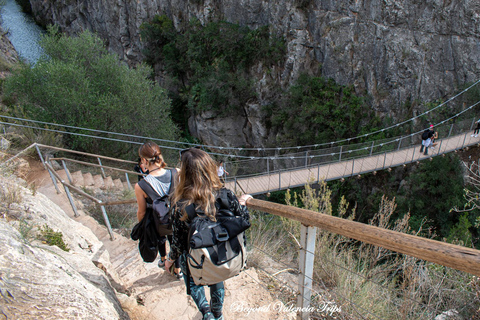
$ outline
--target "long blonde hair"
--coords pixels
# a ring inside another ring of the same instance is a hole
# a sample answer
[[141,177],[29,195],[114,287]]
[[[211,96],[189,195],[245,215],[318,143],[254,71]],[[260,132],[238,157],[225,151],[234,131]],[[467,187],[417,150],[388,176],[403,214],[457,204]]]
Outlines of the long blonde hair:
[[215,198],[216,192],[223,186],[218,176],[216,162],[211,158],[209,154],[200,149],[190,148],[181,153],[181,159],[180,170],[172,199],[172,203],[177,203],[182,200],[180,207],[182,214],[181,220],[184,221],[188,218],[185,212],[185,207],[193,203],[197,210],[202,210],[211,220],[215,221]]

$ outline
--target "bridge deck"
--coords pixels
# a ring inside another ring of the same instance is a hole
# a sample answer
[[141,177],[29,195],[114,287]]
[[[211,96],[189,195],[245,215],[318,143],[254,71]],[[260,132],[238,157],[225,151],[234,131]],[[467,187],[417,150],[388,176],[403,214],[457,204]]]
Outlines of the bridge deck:
[[420,154],[420,145],[416,145],[395,151],[365,157],[295,169],[284,171],[278,171],[250,177],[238,178],[235,180],[230,180],[226,182],[226,187],[237,192],[252,194],[260,194],[272,191],[285,189],[293,187],[304,186],[308,181],[315,182],[322,180],[330,181],[395,167],[414,162],[426,159],[480,143],[480,137],[476,138],[470,136],[470,132],[437,140],[434,149],[429,149],[429,155]]

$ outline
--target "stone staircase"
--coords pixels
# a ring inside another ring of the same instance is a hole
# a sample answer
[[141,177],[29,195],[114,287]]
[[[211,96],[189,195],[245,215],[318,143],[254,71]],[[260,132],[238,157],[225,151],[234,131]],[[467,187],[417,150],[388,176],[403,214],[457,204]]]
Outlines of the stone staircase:
[[[133,190],[133,185],[129,185],[128,181],[123,181],[119,178],[115,178],[115,179],[110,176],[104,178],[101,174],[97,174],[93,175],[89,172],[83,172],[80,170],[70,173],[73,185],[80,188],[84,188],[92,191],[96,193],[108,190],[110,191],[114,191]],[[65,170],[61,169],[56,171],[59,176],[65,181],[69,181]]]

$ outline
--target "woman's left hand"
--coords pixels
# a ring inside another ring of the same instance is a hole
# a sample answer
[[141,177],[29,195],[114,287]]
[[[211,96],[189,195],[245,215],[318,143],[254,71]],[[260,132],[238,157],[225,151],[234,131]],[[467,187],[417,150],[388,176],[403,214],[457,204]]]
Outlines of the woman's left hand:
[[253,198],[252,196],[248,194],[245,194],[243,195],[238,198],[239,204],[245,206],[248,199]]

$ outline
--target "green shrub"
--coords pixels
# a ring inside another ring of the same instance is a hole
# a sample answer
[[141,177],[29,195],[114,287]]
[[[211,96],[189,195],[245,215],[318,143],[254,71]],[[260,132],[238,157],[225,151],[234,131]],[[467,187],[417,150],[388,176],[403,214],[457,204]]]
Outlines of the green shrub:
[[288,91],[277,105],[270,106],[268,110],[271,114],[272,126],[281,135],[279,144],[301,145],[331,141],[357,136],[377,130],[380,123],[362,97],[356,95],[353,88],[336,84],[332,79],[326,79],[319,77],[313,77],[303,73],[294,85],[290,87]]
[[[149,79],[152,73],[151,69],[143,64],[133,69],[119,62],[116,56],[108,53],[99,37],[87,31],[76,37],[70,37],[58,34],[54,28],[49,28],[49,33],[40,40],[46,54],[33,66],[24,65],[4,82],[5,101],[9,102],[13,114],[13,105],[20,105],[19,112],[32,119],[79,127],[173,140],[177,137],[178,130],[170,118],[170,102],[165,91]],[[138,146],[75,135],[64,135],[64,142],[67,147],[81,151],[107,154],[114,157],[130,156]],[[80,134],[93,134],[74,129],[67,129]],[[100,134],[105,137],[113,137],[106,134]],[[133,138],[128,140],[139,141]]]
[[141,26],[141,37],[145,48],[144,53],[149,64],[161,64],[169,76],[168,82],[171,90],[171,97],[175,101],[178,123],[185,123],[181,118],[187,116],[186,111],[203,111],[210,110],[222,116],[234,112],[239,112],[248,100],[255,97],[255,92],[249,71],[251,67],[260,61],[267,68],[281,60],[285,53],[285,45],[284,40],[271,34],[266,26],[254,30],[235,24],[222,21],[210,22],[203,26],[198,20],[194,19],[180,32],[176,31],[170,19],[164,15],[155,17]]
[[421,162],[418,168],[405,179],[409,188],[401,189],[397,196],[397,200],[400,212],[411,212],[412,218],[410,222],[412,229],[418,230],[420,222],[426,217],[427,221],[426,226],[430,228],[441,238],[448,237],[451,227],[458,222],[458,215],[451,213],[451,209],[455,207],[461,207],[463,203],[463,189],[464,185],[462,169],[458,157],[454,155],[445,157],[435,157],[430,161],[425,161]]
[[51,246],[57,246],[64,251],[68,252],[70,250],[63,240],[63,235],[61,232],[57,232],[55,231],[47,225],[45,224],[44,226],[39,229],[41,237],[41,239]]

